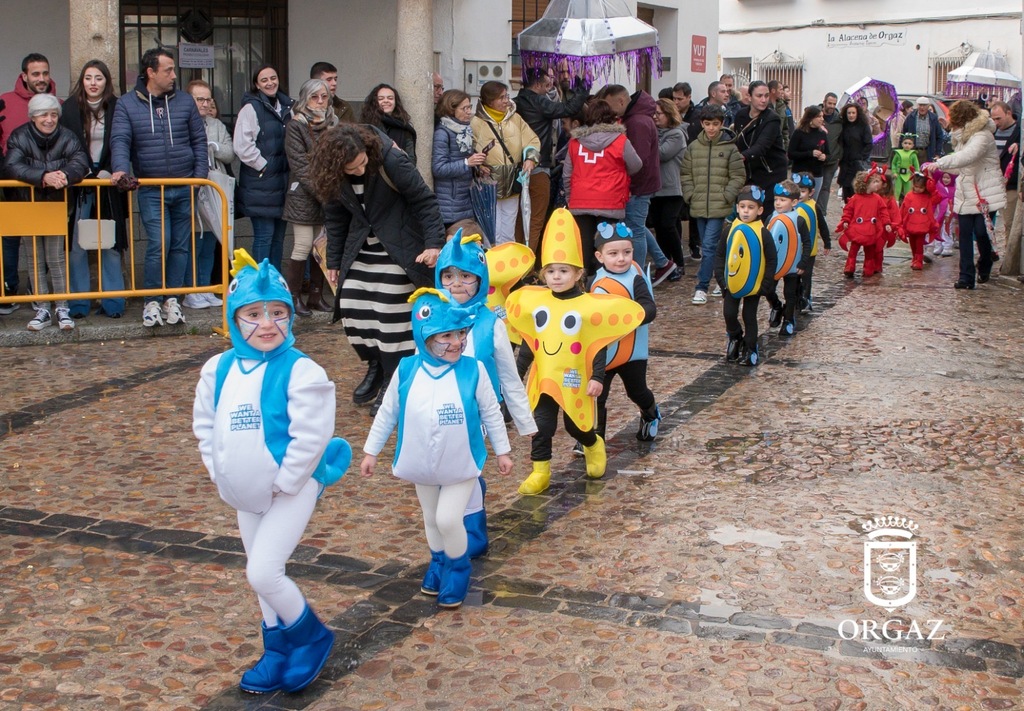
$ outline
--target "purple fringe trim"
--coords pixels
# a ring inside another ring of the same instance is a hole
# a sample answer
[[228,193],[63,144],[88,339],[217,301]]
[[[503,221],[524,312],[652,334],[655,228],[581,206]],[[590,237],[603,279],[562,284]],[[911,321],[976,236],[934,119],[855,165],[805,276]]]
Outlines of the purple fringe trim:
[[947,81],[945,89],[947,96],[956,98],[977,99],[983,93],[993,98],[1008,102],[1021,90],[1016,88],[969,82],[961,82]]
[[526,79],[526,71],[532,68],[543,69],[549,66],[558,66],[563,62],[567,63],[570,74],[582,78],[588,91],[598,79],[610,80],[617,61],[622,61],[638,83],[641,81],[645,70],[649,69],[653,76],[661,77],[663,72],[660,48],[655,46],[640,49],[617,52],[612,54],[582,57],[549,52],[521,51],[520,55],[524,83]]

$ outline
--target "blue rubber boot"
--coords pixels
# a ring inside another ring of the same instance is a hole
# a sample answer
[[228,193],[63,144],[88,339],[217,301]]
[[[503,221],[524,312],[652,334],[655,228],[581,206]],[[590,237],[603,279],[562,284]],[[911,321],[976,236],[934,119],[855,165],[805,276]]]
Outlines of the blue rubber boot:
[[441,587],[438,597],[438,606],[445,608],[458,608],[465,599],[468,591],[471,568],[468,552],[457,558],[453,559],[444,554],[444,565],[442,570]]
[[[464,516],[464,525],[467,531],[468,543],[468,553],[471,559],[477,558],[487,553],[489,546],[486,518],[486,508],[477,512]],[[486,496],[486,483],[481,475],[479,482],[482,493],[482,498]]]
[[290,626],[281,628],[289,648],[287,666],[282,677],[282,688],[288,692],[297,692],[312,683],[320,673],[330,654],[335,638],[334,633],[323,624],[307,604],[301,616]]
[[444,556],[443,551],[435,551],[431,550],[431,561],[426,572],[420,589],[421,593],[430,596],[437,596],[441,587],[441,579]]
[[287,662],[289,646],[279,625],[269,629],[263,621],[261,625],[264,648],[264,653],[252,669],[247,670],[243,675],[239,687],[244,691],[256,694],[270,693],[282,688],[282,678]]

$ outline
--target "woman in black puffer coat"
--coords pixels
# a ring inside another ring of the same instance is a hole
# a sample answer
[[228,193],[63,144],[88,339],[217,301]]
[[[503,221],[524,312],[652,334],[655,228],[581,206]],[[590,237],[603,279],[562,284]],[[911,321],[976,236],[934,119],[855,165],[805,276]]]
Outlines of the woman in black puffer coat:
[[754,81],[749,84],[750,104],[739,110],[734,119],[733,129],[736,136],[736,145],[742,155],[747,174],[747,183],[760,186],[767,196],[771,196],[775,184],[787,178],[788,168],[788,158],[783,146],[781,117],[769,106],[769,89],[763,81]]
[[868,119],[861,106],[852,102],[843,107],[841,123],[842,128],[839,140],[842,156],[839,165],[839,183],[842,189],[844,204],[855,194],[853,184],[857,173],[870,168],[870,158],[872,147],[872,135]]

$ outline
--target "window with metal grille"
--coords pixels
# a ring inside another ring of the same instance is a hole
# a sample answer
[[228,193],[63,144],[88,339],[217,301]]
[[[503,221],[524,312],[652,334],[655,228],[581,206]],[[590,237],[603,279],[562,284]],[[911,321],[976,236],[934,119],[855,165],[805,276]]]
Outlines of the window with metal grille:
[[271,64],[278,72],[282,89],[288,92],[287,29],[287,0],[121,0],[121,92],[134,88],[138,74],[140,56],[148,49],[162,45],[177,54],[177,44],[181,41],[214,45],[214,67],[206,69],[177,68],[178,86],[181,90],[193,79],[201,79],[211,84],[220,118],[232,126],[245,93],[249,90],[252,73],[262,64]]
[[789,107],[793,114],[795,121],[799,121],[802,111],[802,84],[804,68],[803,62],[772,62],[756,64],[758,78],[766,83],[777,79],[782,86],[790,86],[790,102]]
[[932,93],[939,95],[944,95],[946,90],[947,74],[962,65],[967,56],[958,52],[954,55],[950,56],[940,56],[932,57],[930,61],[932,69]]

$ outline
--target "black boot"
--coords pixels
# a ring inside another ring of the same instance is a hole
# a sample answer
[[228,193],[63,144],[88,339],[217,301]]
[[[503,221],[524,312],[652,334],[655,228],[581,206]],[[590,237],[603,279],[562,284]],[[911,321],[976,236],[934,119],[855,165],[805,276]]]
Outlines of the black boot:
[[379,409],[382,405],[387,388],[385,387],[379,387],[373,403],[371,406],[369,413],[371,417],[375,417]]
[[379,360],[373,360],[368,362],[367,372],[363,379],[355,389],[353,393],[353,402],[356,404],[365,404],[373,401],[377,398],[378,392],[382,390],[383,378],[383,370]]
[[305,261],[288,259],[284,264],[285,278],[292,296],[293,308],[296,315],[304,317],[310,316],[312,312],[307,307],[302,301],[300,292],[302,279],[305,268]]
[[309,294],[307,305],[312,311],[326,312],[330,312],[335,309],[325,298],[325,296],[330,297],[330,293],[324,294],[331,289],[327,283],[324,273],[319,265],[315,264],[312,268],[310,274],[310,281]]
[[726,361],[729,362],[737,362],[741,359],[742,351],[743,337],[741,333],[738,337],[729,336],[727,348]]

